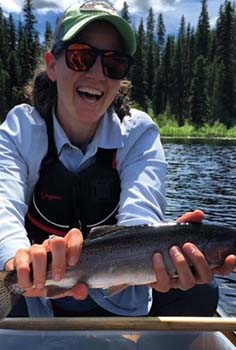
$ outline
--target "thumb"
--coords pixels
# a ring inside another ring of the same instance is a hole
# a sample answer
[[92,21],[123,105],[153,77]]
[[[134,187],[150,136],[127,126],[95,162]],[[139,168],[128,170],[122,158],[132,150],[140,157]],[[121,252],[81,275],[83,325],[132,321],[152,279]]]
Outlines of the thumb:
[[178,223],[190,222],[191,223],[201,223],[203,220],[205,216],[204,212],[200,210],[196,210],[192,212],[187,212],[181,216],[181,217],[176,220]]

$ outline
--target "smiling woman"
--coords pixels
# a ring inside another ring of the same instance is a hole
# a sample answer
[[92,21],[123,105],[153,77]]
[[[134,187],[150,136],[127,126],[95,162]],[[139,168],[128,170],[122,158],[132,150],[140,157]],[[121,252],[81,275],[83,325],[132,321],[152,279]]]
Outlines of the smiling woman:
[[[213,315],[218,299],[217,287],[213,282],[214,273],[227,274],[234,268],[235,256],[227,257],[224,265],[215,271],[211,269],[202,252],[188,241],[183,247],[174,246],[170,250],[170,255],[178,275],[171,279],[161,253],[155,253],[150,263],[157,281],[149,285],[119,287],[120,292],[109,296],[103,288],[89,288],[83,282],[59,294],[57,299],[45,299],[46,293],[45,285],[48,267],[48,257],[51,256],[51,277],[56,283],[63,280],[66,269],[79,264],[84,239],[93,240],[92,227],[117,224],[123,226],[152,225],[164,220],[165,200],[165,181],[166,163],[158,128],[149,115],[137,109],[129,108],[129,94],[130,84],[126,79],[136,47],[135,33],[127,21],[122,18],[107,1],[89,1],[82,5],[76,4],[67,9],[58,23],[53,38],[51,50],[45,54],[45,68],[36,74],[32,87],[30,103],[16,106],[10,111],[5,121],[0,127],[0,269],[15,269],[19,287],[24,291],[30,316],[76,316],[121,315],[134,316],[149,315],[152,305],[152,291],[154,290],[154,304],[151,312],[156,315],[161,312],[190,315],[197,310],[198,315]],[[99,245],[100,252],[109,253],[104,246]],[[94,261],[92,267],[96,272],[99,261]],[[188,221],[196,214],[188,213]],[[195,269],[189,268],[189,260]],[[118,244],[123,247],[123,241]]]

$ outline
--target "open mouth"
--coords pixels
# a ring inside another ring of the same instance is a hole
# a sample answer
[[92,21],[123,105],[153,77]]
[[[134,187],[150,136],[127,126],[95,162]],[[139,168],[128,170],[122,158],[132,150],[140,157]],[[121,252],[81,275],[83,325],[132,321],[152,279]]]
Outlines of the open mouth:
[[79,87],[81,88],[77,88],[77,91],[80,96],[81,97],[86,99],[87,100],[92,102],[100,100],[104,93],[104,92],[95,89],[87,88],[83,87],[85,88]]

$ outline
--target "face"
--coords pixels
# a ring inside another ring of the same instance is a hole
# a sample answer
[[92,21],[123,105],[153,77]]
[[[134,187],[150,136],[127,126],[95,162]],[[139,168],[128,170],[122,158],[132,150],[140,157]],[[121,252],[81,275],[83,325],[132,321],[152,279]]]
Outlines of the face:
[[[80,72],[74,71],[67,67],[65,60],[65,53],[56,58],[51,54],[46,58],[49,76],[52,80],[57,82],[58,96],[58,100],[57,111],[58,117],[62,123],[67,123],[80,122],[86,124],[97,124],[99,120],[113,101],[120,86],[120,81],[112,79],[104,75],[101,63],[101,57],[98,57],[95,63],[88,71]],[[87,43],[99,49],[108,50],[113,50],[122,51],[122,42],[118,33],[112,25],[106,22],[97,22],[90,23],[79,35],[78,42],[82,42]]]

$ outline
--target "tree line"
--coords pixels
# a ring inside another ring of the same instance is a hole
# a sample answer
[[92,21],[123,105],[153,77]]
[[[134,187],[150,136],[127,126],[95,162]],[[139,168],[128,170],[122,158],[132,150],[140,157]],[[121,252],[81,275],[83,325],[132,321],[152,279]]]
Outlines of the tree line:
[[[236,7],[234,2],[227,0],[220,6],[215,28],[210,28],[207,0],[201,0],[201,9],[196,28],[187,23],[183,14],[180,20],[179,29],[177,35],[167,33],[162,12],[155,17],[152,7],[148,12],[146,18],[141,18],[138,27],[134,28],[137,40],[137,48],[134,63],[128,77],[132,82],[132,99],[135,105],[156,115],[163,114],[174,116],[181,127],[187,121],[199,127],[206,123],[213,124],[218,121],[229,127],[236,125]],[[52,25],[47,21],[44,36],[44,41],[40,43],[39,34],[35,29],[36,19],[34,13],[33,0],[25,0],[23,5],[24,21],[19,20],[17,29],[11,14],[6,19],[0,7],[0,116],[3,121],[8,110],[17,103],[24,102],[24,87],[32,77],[37,66],[39,59],[47,48],[52,35]],[[121,15],[132,24],[128,3],[124,1]]]

